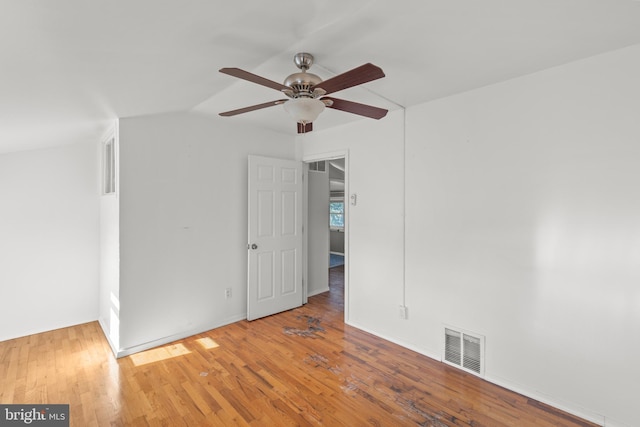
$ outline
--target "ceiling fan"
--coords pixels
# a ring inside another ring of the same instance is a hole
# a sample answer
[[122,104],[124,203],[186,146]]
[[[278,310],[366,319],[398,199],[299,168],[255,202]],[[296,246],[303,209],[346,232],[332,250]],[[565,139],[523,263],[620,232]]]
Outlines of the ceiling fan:
[[297,53],[294,57],[294,62],[301,71],[290,75],[281,84],[237,68],[223,68],[218,71],[222,73],[281,91],[289,99],[281,99],[225,112],[219,114],[227,117],[273,106],[283,104],[286,111],[296,120],[298,133],[306,133],[313,130],[313,122],[326,107],[376,119],[380,119],[386,115],[388,110],[368,105],[326,96],[332,93],[375,80],[386,76],[380,68],[370,63],[363,65],[324,81],[319,76],[307,72],[313,62],[313,56],[308,53]]

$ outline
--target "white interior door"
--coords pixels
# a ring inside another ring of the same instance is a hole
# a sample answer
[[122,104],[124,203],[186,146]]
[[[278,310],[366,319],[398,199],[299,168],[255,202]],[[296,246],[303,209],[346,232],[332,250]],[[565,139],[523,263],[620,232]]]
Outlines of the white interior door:
[[247,319],[252,320],[301,306],[303,296],[302,277],[302,163],[290,160],[253,156],[249,156],[248,207],[248,296]]

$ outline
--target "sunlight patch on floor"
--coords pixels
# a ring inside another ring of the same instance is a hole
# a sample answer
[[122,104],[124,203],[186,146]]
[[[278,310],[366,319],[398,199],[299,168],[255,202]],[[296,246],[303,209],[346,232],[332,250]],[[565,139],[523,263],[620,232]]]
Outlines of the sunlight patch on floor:
[[214,340],[208,337],[204,337],[204,338],[197,339],[196,341],[206,349],[211,349],[219,347],[219,344]]
[[164,360],[192,353],[182,344],[173,344],[170,345],[154,349],[131,355],[130,357],[135,366],[139,366]]

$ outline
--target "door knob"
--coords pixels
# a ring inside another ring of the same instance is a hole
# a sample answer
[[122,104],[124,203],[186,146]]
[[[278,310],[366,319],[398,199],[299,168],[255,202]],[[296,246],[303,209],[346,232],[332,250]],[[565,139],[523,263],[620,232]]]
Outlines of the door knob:
[[258,245],[254,243],[252,244],[251,245],[251,249],[254,250],[258,248]]

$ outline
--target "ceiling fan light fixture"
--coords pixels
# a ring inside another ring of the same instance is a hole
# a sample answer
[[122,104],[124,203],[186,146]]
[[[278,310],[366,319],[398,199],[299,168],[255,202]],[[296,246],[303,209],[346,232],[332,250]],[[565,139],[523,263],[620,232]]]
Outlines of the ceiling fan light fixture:
[[314,122],[325,107],[325,103],[318,99],[308,98],[296,98],[288,100],[283,104],[286,111],[299,123],[306,124]]

